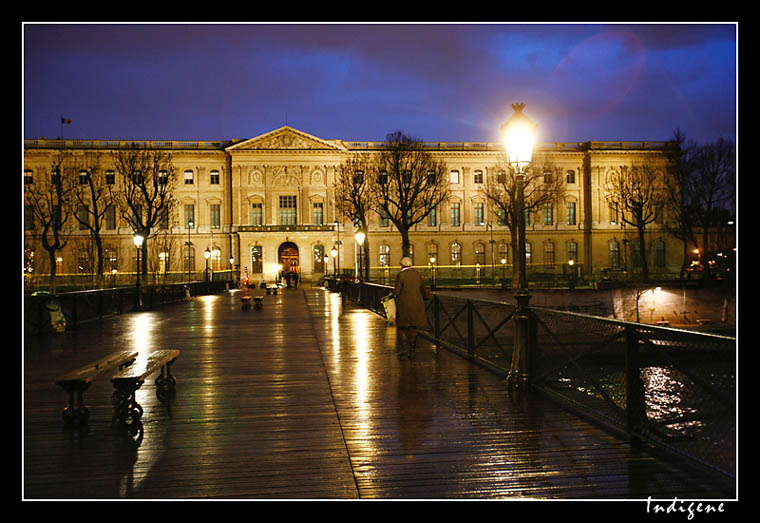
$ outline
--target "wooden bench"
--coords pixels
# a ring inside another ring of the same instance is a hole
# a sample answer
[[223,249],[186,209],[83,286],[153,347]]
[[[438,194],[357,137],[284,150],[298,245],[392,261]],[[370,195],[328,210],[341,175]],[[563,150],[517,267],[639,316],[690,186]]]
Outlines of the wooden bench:
[[175,394],[176,379],[171,375],[170,367],[176,361],[180,351],[175,349],[159,350],[152,353],[145,359],[115,375],[111,379],[115,389],[113,396],[114,404],[114,419],[126,425],[139,423],[143,413],[143,409],[136,400],[135,393],[142,385],[147,377],[160,370],[160,375],[156,380],[156,394],[159,400],[164,401]]
[[117,351],[105,357],[62,376],[56,379],[55,383],[69,393],[69,404],[63,411],[62,415],[64,423],[69,424],[77,420],[81,425],[89,420],[89,409],[84,405],[82,395],[87,390],[94,379],[103,374],[118,368],[123,368],[132,364],[138,355],[138,351]]
[[242,307],[243,311],[251,308],[251,301],[253,301],[253,306],[254,310],[261,310],[263,305],[263,296],[245,296],[241,297]]

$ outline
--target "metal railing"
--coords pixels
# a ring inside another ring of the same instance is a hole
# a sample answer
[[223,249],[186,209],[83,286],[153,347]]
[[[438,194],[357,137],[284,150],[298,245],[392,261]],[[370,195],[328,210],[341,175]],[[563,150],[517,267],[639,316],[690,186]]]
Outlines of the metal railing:
[[[629,436],[635,444],[643,441],[681,456],[730,480],[736,476],[736,338],[621,321],[530,306],[528,336],[528,373],[530,386],[556,401]],[[510,303],[435,294],[426,304],[429,337],[437,344],[455,352],[503,376],[507,376],[511,365],[515,334],[516,306]],[[363,283],[343,285],[347,297],[383,316],[385,312],[379,300],[392,290],[390,286]]]
[[229,288],[229,281],[210,281],[208,282],[186,282],[168,285],[149,285],[140,287],[139,298],[136,287],[124,287],[50,294],[28,295],[24,297],[24,335],[32,335],[48,333],[53,331],[51,324],[51,311],[60,310],[64,316],[66,330],[75,329],[79,324],[137,310],[148,310],[168,304],[183,301],[189,296],[194,296],[221,292]]

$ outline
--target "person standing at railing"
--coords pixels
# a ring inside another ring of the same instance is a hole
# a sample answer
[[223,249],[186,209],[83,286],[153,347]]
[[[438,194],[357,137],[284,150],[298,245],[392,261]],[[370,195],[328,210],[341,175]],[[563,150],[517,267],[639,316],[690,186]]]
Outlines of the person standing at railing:
[[408,257],[403,257],[400,262],[402,269],[397,276],[393,293],[396,301],[396,326],[403,331],[408,347],[408,358],[412,360],[416,347],[417,329],[426,326],[426,318],[424,302],[430,292],[424,285],[422,275],[412,268],[412,260]]

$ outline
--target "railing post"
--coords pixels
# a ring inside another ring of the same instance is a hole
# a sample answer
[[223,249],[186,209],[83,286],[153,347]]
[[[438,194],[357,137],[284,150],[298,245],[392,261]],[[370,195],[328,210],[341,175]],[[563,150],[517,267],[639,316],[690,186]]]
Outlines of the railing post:
[[638,333],[634,327],[626,327],[626,407],[627,429],[633,445],[638,446],[641,442],[640,434],[646,417],[646,413],[644,391],[644,386],[640,374],[639,351],[639,340]]
[[440,307],[438,295],[434,295],[433,298],[434,320],[434,336],[436,341],[440,340],[440,334],[441,336],[440,327],[440,320],[439,311]]
[[475,343],[474,320],[473,305],[472,300],[467,299],[467,351],[469,355],[473,355],[474,351]]

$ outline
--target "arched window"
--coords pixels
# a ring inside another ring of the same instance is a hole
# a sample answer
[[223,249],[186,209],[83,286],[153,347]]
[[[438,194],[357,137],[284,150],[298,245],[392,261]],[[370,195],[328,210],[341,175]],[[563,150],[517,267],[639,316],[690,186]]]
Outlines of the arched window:
[[460,266],[462,261],[461,258],[461,246],[458,242],[453,242],[450,247],[450,254],[451,264],[456,266]]

